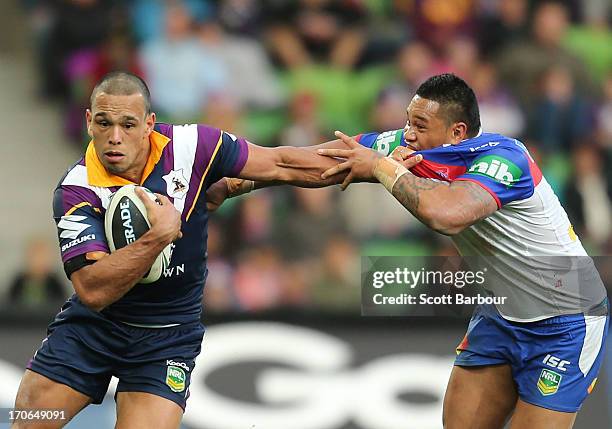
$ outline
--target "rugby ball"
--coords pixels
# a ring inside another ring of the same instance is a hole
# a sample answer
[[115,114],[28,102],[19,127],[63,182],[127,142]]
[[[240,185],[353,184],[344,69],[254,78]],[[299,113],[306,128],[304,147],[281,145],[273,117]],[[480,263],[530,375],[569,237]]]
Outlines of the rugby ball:
[[[111,195],[109,204],[105,214],[105,233],[111,253],[134,242],[148,231],[151,226],[147,215],[147,211],[144,204],[135,192],[136,185],[126,185]],[[138,283],[151,283],[158,280],[170,263],[171,253],[171,243],[158,255],[150,269]],[[141,187],[152,201],[157,201],[156,195],[148,189]]]

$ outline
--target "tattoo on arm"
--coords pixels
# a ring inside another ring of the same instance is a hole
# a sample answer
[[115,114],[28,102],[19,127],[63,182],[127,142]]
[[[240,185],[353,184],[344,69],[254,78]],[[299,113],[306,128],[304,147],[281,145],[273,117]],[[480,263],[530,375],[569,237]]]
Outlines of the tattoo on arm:
[[[468,181],[456,181],[452,183],[417,177],[409,172],[401,177],[394,186],[392,193],[398,201],[418,219],[428,226],[436,225],[436,230],[442,233],[449,234],[459,226],[467,227],[485,218],[497,209],[497,205],[491,195],[479,185]],[[432,211],[438,219],[430,219]],[[423,210],[426,204],[429,210]]]
[[441,187],[448,188],[450,184],[447,182],[438,181],[424,178],[420,178],[409,172],[399,178],[394,187],[392,193],[401,204],[420,220],[422,220],[419,214],[419,209],[421,205],[421,194],[425,191],[429,191]]

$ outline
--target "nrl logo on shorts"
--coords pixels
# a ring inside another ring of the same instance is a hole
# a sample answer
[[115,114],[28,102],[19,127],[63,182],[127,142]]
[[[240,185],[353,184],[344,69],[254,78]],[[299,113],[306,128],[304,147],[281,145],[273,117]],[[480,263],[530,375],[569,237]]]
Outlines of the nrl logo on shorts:
[[185,372],[182,368],[175,366],[168,366],[167,368],[166,383],[173,392],[181,392],[185,390],[185,386],[186,376]]
[[164,180],[167,184],[167,194],[172,197],[178,199],[184,199],[188,189],[188,182],[183,173],[183,168],[178,170],[173,170],[166,175],[162,176]]
[[538,389],[543,396],[547,396],[555,394],[557,392],[563,376],[555,372],[547,369],[543,369],[538,380],[537,385]]

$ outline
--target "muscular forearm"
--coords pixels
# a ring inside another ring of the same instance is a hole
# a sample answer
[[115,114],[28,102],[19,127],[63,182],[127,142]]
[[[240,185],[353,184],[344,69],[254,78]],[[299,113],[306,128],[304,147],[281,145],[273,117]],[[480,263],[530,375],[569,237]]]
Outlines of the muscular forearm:
[[[392,194],[403,206],[419,220],[430,228],[434,229],[436,216],[435,211],[437,204],[435,204],[436,200],[440,201],[443,197],[439,195],[430,192],[437,189],[448,188],[449,184],[445,182],[439,182],[428,179],[420,178],[409,172],[399,178],[393,187]],[[445,231],[438,231],[443,233]]]
[[451,183],[418,177],[409,172],[400,177],[393,187],[392,193],[395,198],[418,219],[433,230],[446,235],[455,235],[467,227],[488,216],[497,208],[491,196],[479,186],[471,182],[459,181]]
[[328,169],[338,164],[340,160],[319,155],[317,152],[320,149],[347,149],[346,144],[340,139],[336,139],[316,145],[300,148],[283,146],[275,149],[281,151],[281,158],[277,165],[280,169],[282,175],[281,180],[269,181],[255,181],[254,189],[258,189],[266,187],[284,184],[288,184],[300,187],[306,187],[310,188],[323,187],[342,183],[348,173],[343,172],[325,179],[321,179],[321,174]]
[[85,267],[74,273],[71,278],[78,296],[84,304],[95,311],[99,311],[123,297],[149,270],[155,259],[168,243],[158,239],[154,231],[150,230],[135,242],[104,257],[94,264]]
[[316,152],[317,146],[303,148],[284,146],[273,148],[262,148],[251,144],[249,148],[249,159],[238,177],[265,183],[266,186],[286,184],[303,187],[322,187],[342,182],[343,176],[322,179],[321,176],[324,171],[338,164],[339,160],[320,155]]

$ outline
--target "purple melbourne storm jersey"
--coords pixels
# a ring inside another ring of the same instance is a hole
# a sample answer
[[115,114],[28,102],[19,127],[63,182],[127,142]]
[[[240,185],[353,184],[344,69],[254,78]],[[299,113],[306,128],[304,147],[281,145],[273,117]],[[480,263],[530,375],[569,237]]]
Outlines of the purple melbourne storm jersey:
[[[144,171],[141,185],[156,193],[166,195],[182,215],[182,238],[174,244],[170,265],[159,280],[150,284],[137,284],[119,300],[102,310],[103,315],[112,319],[136,325],[161,326],[186,323],[199,320],[202,308],[203,289],[207,274],[206,261],[208,216],[205,199],[206,188],[224,176],[236,177],[245,164],[248,154],[247,141],[229,133],[204,125],[177,125],[157,124],[150,137],[151,152]],[[91,142],[84,157],[67,171],[55,191],[53,204],[54,218],[57,225],[62,259],[65,265],[76,256],[87,255],[95,259],[101,252],[110,253],[105,237],[104,216],[111,194],[121,186],[132,183],[107,172],[99,160]],[[69,301],[79,301],[75,293]]]
[[[517,321],[534,321],[558,315],[580,313],[597,306],[606,298],[606,292],[592,261],[586,253],[557,197],[524,145],[515,139],[492,133],[484,133],[459,143],[416,152],[423,155],[423,161],[410,170],[417,176],[445,182],[466,181],[476,183],[488,192],[497,203],[498,211],[451,237],[461,256],[478,256],[491,261],[487,278],[488,290],[495,295],[509,298],[506,304],[497,306],[499,311],[506,319]],[[398,146],[406,146],[402,129],[380,133],[361,134],[356,139],[363,145],[388,155]]]

